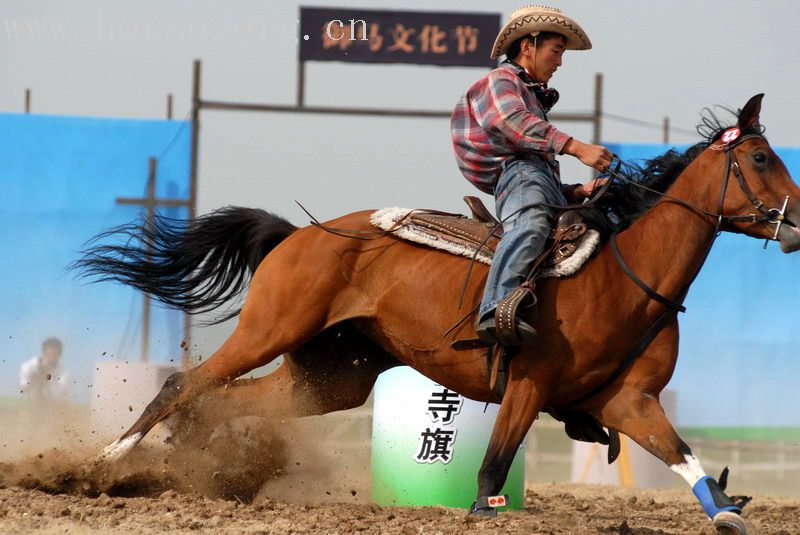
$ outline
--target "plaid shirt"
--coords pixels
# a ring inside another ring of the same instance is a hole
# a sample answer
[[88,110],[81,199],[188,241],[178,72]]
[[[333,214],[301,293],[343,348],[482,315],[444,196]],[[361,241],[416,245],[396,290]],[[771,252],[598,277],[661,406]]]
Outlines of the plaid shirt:
[[491,194],[501,172],[503,162],[513,156],[537,155],[555,166],[555,155],[561,153],[565,144],[572,138],[550,124],[532,89],[528,88],[518,76],[519,67],[504,63],[473,84],[457,104],[451,117],[452,141],[458,165],[465,177],[482,191]]

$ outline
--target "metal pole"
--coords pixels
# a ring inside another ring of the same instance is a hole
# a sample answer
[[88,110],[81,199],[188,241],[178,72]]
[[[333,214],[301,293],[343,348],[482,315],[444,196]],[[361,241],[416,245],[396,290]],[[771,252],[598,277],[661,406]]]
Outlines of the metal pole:
[[[147,207],[145,225],[146,230],[144,235],[150,235],[152,230],[153,221],[155,214],[155,205],[156,193],[155,189],[156,181],[156,169],[157,163],[156,158],[152,157],[148,161],[148,174],[146,199],[148,200]],[[141,362],[149,362],[149,346],[151,315],[151,298],[149,294],[144,293],[142,321]],[[149,263],[151,259],[151,250],[148,242],[146,242],[146,258]]]
[[665,144],[669,144],[670,122],[669,117],[665,116],[663,120],[663,143]]
[[[299,113],[340,115],[350,115],[384,117],[431,118],[451,118],[452,110],[393,109],[377,108],[359,108],[337,107],[279,105],[201,100],[201,108],[205,110],[232,111],[260,112]],[[549,114],[550,119],[554,121],[594,122],[596,118],[596,113],[585,112],[587,113],[557,113]]]
[[595,94],[593,120],[593,144],[600,144],[602,137],[602,119],[603,111],[602,107],[603,79],[602,73],[597,73],[595,77]]
[[201,91],[201,60],[195,60],[193,67],[192,101],[191,118],[192,127],[191,132],[190,189],[190,196],[189,219],[194,219],[196,215],[197,189],[198,159],[199,137],[199,130],[200,126],[199,117],[202,103],[200,95]]
[[24,109],[26,114],[30,113],[31,103],[31,91],[28,87],[25,90],[25,98]]
[[[200,123],[199,118],[201,106],[201,60],[195,60],[193,66],[193,76],[191,106],[191,140],[190,173],[189,218],[190,222],[195,219],[197,208],[197,187],[198,165],[199,133]],[[184,331],[184,342],[182,348],[182,365],[184,369],[188,369],[190,363],[191,349],[191,320],[189,314],[184,313],[183,327]]]
[[[603,77],[602,73],[596,73],[595,78],[594,108],[592,120],[593,126],[593,144],[598,145],[601,143],[602,135],[602,114],[603,116],[602,105]],[[599,171],[592,169],[591,178],[596,179],[599,175]]]
[[169,121],[173,119],[173,95],[170,93],[168,93],[167,98],[167,102],[166,117]]
[[297,93],[297,107],[300,108],[304,107],[305,78],[305,62],[302,60],[298,60],[298,70]]

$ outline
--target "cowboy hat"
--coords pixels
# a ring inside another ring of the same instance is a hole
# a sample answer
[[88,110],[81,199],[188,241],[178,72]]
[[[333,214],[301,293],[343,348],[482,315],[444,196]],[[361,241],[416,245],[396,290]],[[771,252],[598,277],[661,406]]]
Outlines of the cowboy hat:
[[504,54],[515,40],[526,35],[536,35],[542,31],[557,33],[564,36],[567,41],[566,48],[573,50],[586,50],[592,48],[591,41],[579,24],[556,8],[544,6],[525,6],[513,12],[508,21],[498,34],[492,49],[491,58],[495,59]]

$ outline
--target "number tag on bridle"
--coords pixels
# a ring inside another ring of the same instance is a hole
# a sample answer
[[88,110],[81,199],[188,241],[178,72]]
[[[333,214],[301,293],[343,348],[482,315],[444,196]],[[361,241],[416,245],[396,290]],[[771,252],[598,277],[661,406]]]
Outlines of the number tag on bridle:
[[739,138],[741,134],[741,130],[737,127],[733,127],[726,130],[720,138],[723,143],[728,144],[734,141]]

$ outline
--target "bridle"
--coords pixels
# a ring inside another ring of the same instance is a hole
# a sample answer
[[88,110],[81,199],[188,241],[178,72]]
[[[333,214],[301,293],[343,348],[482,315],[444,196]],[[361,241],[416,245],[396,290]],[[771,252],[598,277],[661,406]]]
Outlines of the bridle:
[[[772,240],[777,241],[780,230],[784,222],[796,227],[797,225],[786,218],[785,214],[790,198],[789,194],[785,197],[781,208],[765,208],[764,202],[754,195],[742,171],[735,153],[733,149],[746,140],[753,139],[760,139],[766,142],[765,138],[760,134],[748,134],[737,139],[731,143],[725,143],[720,147],[716,145],[711,146],[711,150],[723,150],[726,155],[726,168],[723,187],[718,206],[718,228],[721,224],[742,221],[748,221],[753,223],[766,222],[777,225]],[[746,215],[726,216],[722,215],[722,209],[731,171],[736,178],[742,191],[759,214],[754,213]]]

